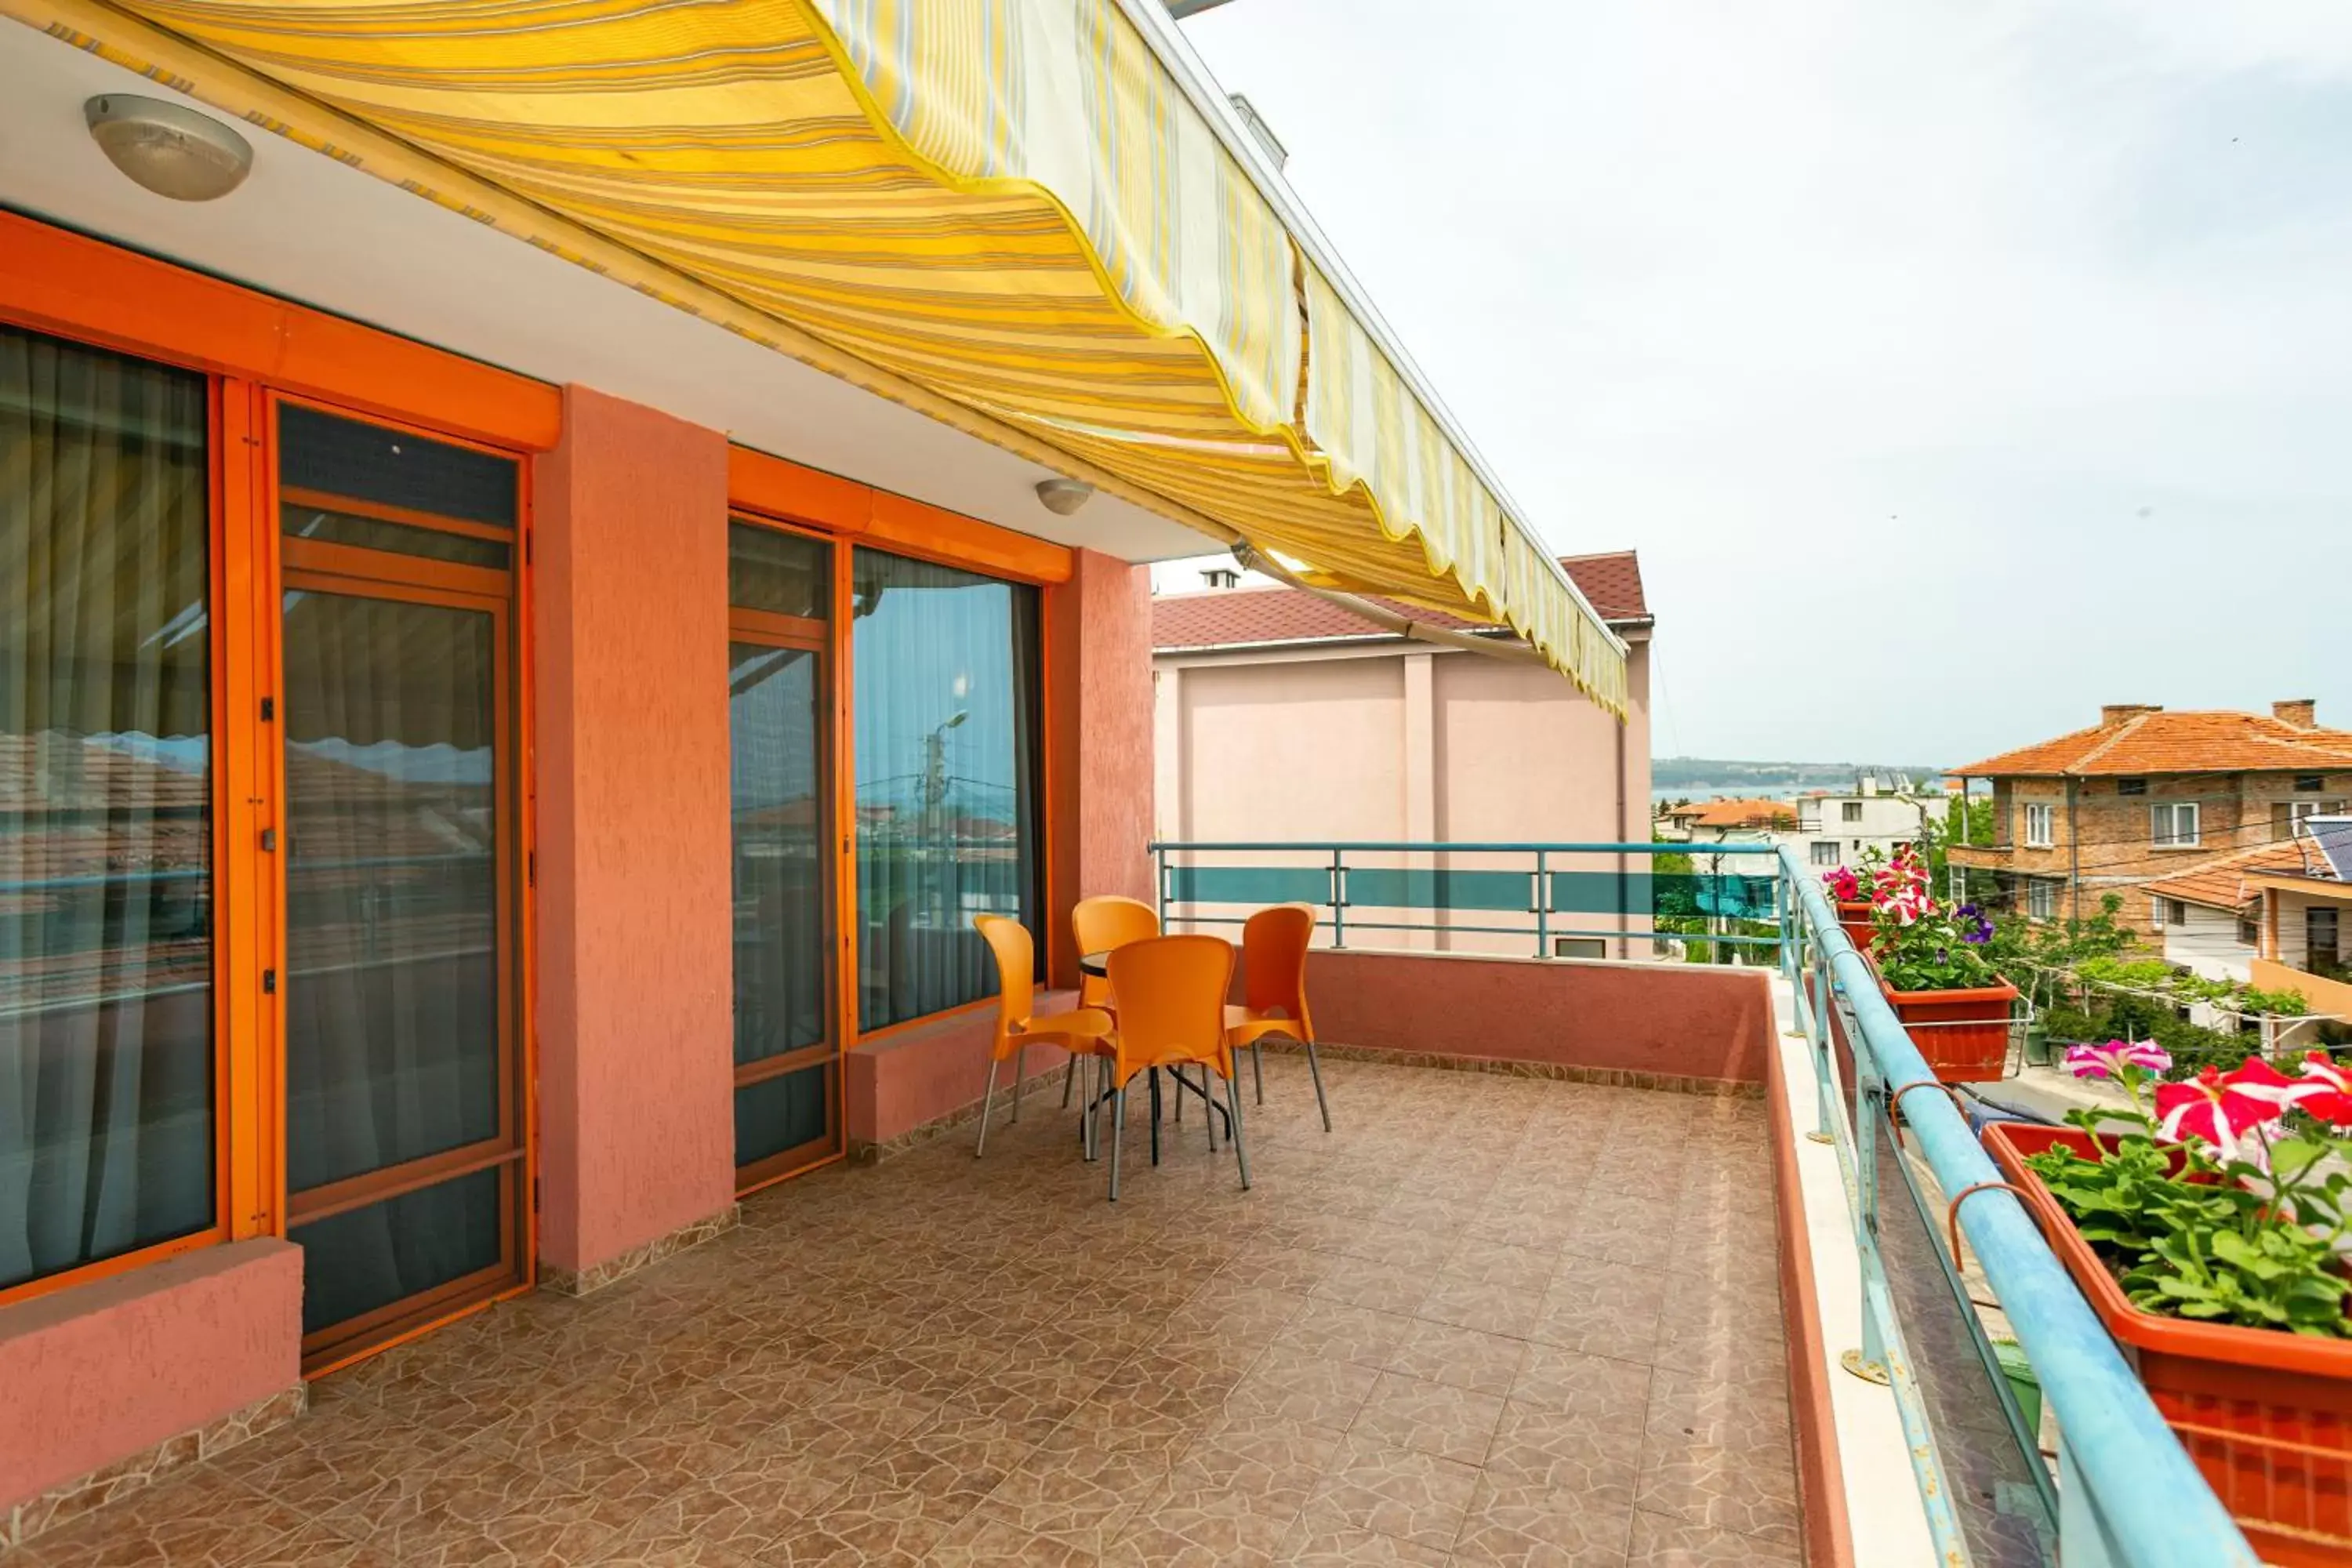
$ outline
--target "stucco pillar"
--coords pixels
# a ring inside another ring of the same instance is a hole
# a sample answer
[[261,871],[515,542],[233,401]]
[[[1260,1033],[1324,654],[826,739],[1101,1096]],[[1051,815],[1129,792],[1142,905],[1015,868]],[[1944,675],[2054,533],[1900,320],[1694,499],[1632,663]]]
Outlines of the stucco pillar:
[[727,646],[727,443],[724,436],[581,387],[566,388],[563,442],[535,464],[534,713],[536,719],[540,1237],[541,1269],[585,1289],[732,1210],[731,990]]
[[[1434,842],[1439,837],[1437,797],[1439,769],[1433,685],[1433,655],[1424,652],[1406,653],[1402,661],[1402,691],[1401,838],[1411,842]],[[1443,929],[1451,923],[1451,911],[1432,908],[1428,916],[1435,931],[1386,933],[1409,949],[1451,948],[1451,938]],[[1445,856],[1426,857],[1430,869],[1447,869]],[[1424,859],[1418,856],[1410,858],[1408,864]]]
[[1152,900],[1151,837],[1154,781],[1154,718],[1150,653],[1150,593],[1148,569],[1084,549],[1075,552],[1072,576],[1047,595],[1048,804],[1050,813],[1048,910],[1052,976],[1056,984],[1076,984],[1076,954],[1068,929],[1068,910],[1079,898],[1109,893]]

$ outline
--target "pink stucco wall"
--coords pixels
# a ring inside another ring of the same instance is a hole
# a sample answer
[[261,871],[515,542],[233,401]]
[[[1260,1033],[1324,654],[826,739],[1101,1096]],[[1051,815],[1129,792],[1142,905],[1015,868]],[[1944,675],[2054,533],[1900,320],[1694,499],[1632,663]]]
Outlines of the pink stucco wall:
[[299,1382],[301,1250],[281,1240],[264,1238],[200,1251],[0,1309],[0,1513],[45,1491],[291,1388]]
[[1765,972],[1728,967],[1496,958],[1454,953],[1411,953],[1317,950],[1309,958],[1309,1002],[1318,1039],[1358,1047],[1503,1060],[1532,1061],[1760,1085],[1776,1026]]
[[[1160,838],[1208,841],[1646,842],[1650,834],[1650,646],[1647,633],[1629,632],[1627,717],[1620,723],[1550,669],[1405,643],[1286,647],[1211,653],[1169,650],[1154,660],[1160,740],[1154,820]],[[1538,938],[1534,915],[1495,910],[1366,912],[1365,920],[1519,928],[1526,931],[1366,931],[1362,940],[1386,947],[1535,954]],[[1456,852],[1437,861],[1359,853],[1356,867],[1406,866],[1468,871],[1531,869],[1527,856]],[[1647,942],[1613,935],[1647,921],[1596,913],[1574,918],[1577,933],[1610,933],[1608,956],[1646,957]],[[1633,855],[1553,861],[1554,870],[1643,872],[1645,858]],[[1202,860],[1245,865],[1248,855],[1223,851]],[[1267,864],[1300,864],[1294,855],[1260,857]]]
[[727,442],[723,436],[583,388],[567,388],[563,442],[536,464],[535,701],[538,783],[538,994],[542,1264],[582,1270],[724,1209],[732,1200],[731,985],[727,650]]
[[1150,854],[1154,734],[1153,728],[1149,570],[1092,551],[1075,551],[1072,577],[1048,594],[1046,697],[1049,706],[1050,880],[1047,898],[1051,971],[1058,984],[1074,984],[1076,953],[1068,936],[1067,910],[1080,898],[1110,893],[1148,900],[1153,896]]
[[[853,1152],[887,1142],[972,1105],[982,1098],[986,1085],[995,1016],[993,1008],[983,1008],[892,1033],[851,1049],[845,1059],[845,1124],[848,1145]],[[1041,1091],[1057,1096],[1066,1057],[1057,1048],[1038,1045],[1025,1055],[1031,1104]],[[1076,1005],[1076,992],[1040,993],[1037,1005],[1043,1014]],[[1013,1067],[1008,1062],[999,1073],[998,1114],[1009,1110]]]

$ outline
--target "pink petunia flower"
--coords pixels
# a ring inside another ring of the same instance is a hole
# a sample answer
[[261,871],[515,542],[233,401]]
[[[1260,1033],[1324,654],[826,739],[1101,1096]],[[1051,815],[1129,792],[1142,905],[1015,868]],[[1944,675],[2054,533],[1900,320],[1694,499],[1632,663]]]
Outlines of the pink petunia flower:
[[2122,1067],[2132,1067],[2156,1074],[2170,1069],[2174,1061],[2161,1047],[2151,1041],[2129,1042],[2115,1038],[2104,1045],[2080,1044],[2067,1047],[2063,1064],[2069,1072],[2079,1079],[2119,1077]]

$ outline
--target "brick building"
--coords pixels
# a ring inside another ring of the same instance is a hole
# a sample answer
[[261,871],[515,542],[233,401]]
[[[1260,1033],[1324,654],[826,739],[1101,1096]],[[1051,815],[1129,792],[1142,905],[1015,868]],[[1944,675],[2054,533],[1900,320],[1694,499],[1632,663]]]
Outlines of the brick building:
[[2095,913],[2107,893],[2123,894],[2122,922],[2151,935],[2159,929],[2145,890],[2151,882],[2178,878],[2255,846],[2291,839],[2299,817],[2342,811],[2352,792],[2352,731],[2320,727],[2311,700],[2275,701],[2268,716],[2230,710],[2169,711],[2155,705],[2115,704],[2103,707],[2098,725],[1953,769],[1952,777],[1990,781],[1994,799],[1992,842],[1952,845],[1953,868],[1990,874],[2011,906],[2039,919]]

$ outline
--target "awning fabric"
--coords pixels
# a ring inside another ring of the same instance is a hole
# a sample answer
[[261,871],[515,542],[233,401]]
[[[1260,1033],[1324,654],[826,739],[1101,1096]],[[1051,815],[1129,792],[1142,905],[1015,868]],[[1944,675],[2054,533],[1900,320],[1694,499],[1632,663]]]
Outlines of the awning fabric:
[[[528,209],[481,216],[560,255],[569,222],[627,247],[652,263],[627,282],[657,298],[672,270],[1213,519],[1329,587],[1381,594],[1511,626],[1600,705],[1623,713],[1624,651],[1521,521],[1510,516],[1226,148],[1115,0],[131,0],[123,8],[546,209],[549,232],[532,233]],[[263,128],[318,142],[256,111]]]

